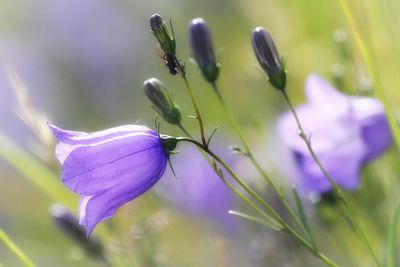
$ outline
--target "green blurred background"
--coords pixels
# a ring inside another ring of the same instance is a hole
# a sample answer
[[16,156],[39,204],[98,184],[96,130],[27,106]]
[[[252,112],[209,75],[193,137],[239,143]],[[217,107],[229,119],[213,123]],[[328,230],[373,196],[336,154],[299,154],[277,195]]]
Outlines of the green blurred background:
[[[278,117],[287,108],[280,95],[267,84],[257,68],[250,42],[251,31],[257,26],[266,27],[274,38],[279,50],[286,58],[288,73],[288,93],[296,104],[304,101],[303,84],[309,73],[318,73],[349,94],[374,96],[374,86],[338,1],[301,0],[297,1],[283,0],[246,1],[242,0],[195,1],[73,0],[16,0],[0,2],[0,52],[2,63],[0,82],[0,131],[38,161],[49,158],[47,154],[39,156],[33,142],[34,135],[15,113],[18,103],[8,79],[6,69],[13,68],[27,87],[34,107],[44,113],[50,121],[68,129],[91,131],[139,121],[150,126],[154,125],[154,114],[142,90],[142,82],[149,77],[159,77],[172,91],[185,116],[193,113],[181,80],[169,74],[157,53],[154,39],[149,30],[149,17],[155,12],[172,19],[177,40],[178,55],[186,61],[191,81],[208,129],[218,126],[221,132],[232,138],[231,144],[240,143],[235,138],[211,88],[202,78],[196,66],[191,63],[187,37],[187,25],[192,18],[201,17],[208,21],[222,65],[220,83],[222,93],[248,135],[266,169],[277,179],[285,179],[282,170],[286,164],[279,159],[280,152],[276,142],[275,124]],[[153,191],[121,209],[112,220],[95,231],[119,259],[116,264],[122,266],[322,266],[322,264],[283,235],[243,222],[235,238],[229,239],[212,227],[196,225],[196,221],[170,209]],[[89,258],[72,242],[54,227],[48,212],[49,206],[56,201],[47,195],[34,183],[5,161],[0,159],[0,226],[38,266],[103,266]],[[365,41],[379,79],[383,86],[389,110],[397,120],[400,116],[399,103],[399,70],[400,48],[398,14],[400,2],[396,0],[353,0],[348,2],[355,17],[355,25]],[[393,150],[363,171],[363,185],[360,190],[349,195],[380,255],[384,257],[387,222],[398,192],[398,154]],[[321,244],[321,249],[344,266],[372,266],[362,245],[339,215],[329,206],[318,206],[312,216],[317,238]],[[19,260],[4,246],[0,244],[0,266],[22,266]],[[180,135],[178,129],[162,123],[163,132],[172,135]],[[161,225],[146,233],[148,220],[161,221]],[[184,123],[193,133],[197,128],[196,123],[185,118]],[[24,161],[20,167],[30,172],[32,165]],[[57,179],[59,166],[54,164],[55,184],[61,184]],[[131,239],[136,229],[143,234]],[[43,174],[36,168],[36,176],[40,179]],[[163,220],[157,219],[161,212]],[[73,212],[78,210],[73,203]]]

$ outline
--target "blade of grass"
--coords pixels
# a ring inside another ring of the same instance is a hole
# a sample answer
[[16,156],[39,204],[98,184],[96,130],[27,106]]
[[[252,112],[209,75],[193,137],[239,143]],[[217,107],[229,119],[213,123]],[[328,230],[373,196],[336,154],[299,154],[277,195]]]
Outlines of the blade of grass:
[[[10,250],[11,251],[23,262],[26,267],[34,267],[36,266],[25,254],[7,235],[2,229],[1,227],[0,229],[0,239]],[[2,266],[1,262],[0,265],[1,266]]]
[[400,214],[400,199],[399,199],[393,211],[391,218],[388,234],[387,243],[388,241],[387,248],[387,262],[386,266],[389,267],[396,267],[396,255],[399,253],[396,253],[396,244],[397,230],[398,222]]
[[76,198],[63,187],[58,178],[50,169],[38,160],[31,156],[20,147],[7,137],[0,133],[0,157],[6,160],[11,165],[19,171],[33,183],[50,197],[54,201],[60,202],[69,207],[76,207],[77,203]]
[[315,241],[309,226],[307,218],[305,214],[302,202],[300,198],[296,189],[294,188],[292,189],[296,204],[299,214],[303,232],[307,235],[308,239],[314,248],[316,248],[316,246]]
[[377,96],[382,102],[384,106],[387,118],[391,128],[395,143],[397,148],[400,149],[400,128],[397,123],[395,113],[391,107],[387,98],[382,84],[378,77],[377,71],[375,69],[375,64],[373,63],[373,59],[369,52],[368,48],[363,39],[356,26],[355,20],[351,11],[348,5],[348,0],[338,0],[341,8],[344,14],[352,32],[361,55],[364,60],[368,70],[370,76],[375,86],[375,91]]

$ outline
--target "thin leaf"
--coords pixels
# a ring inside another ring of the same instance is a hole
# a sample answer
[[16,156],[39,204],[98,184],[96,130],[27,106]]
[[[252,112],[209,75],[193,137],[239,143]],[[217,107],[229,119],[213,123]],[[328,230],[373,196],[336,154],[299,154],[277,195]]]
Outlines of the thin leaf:
[[26,152],[11,140],[7,137],[0,133],[0,157],[4,159],[19,171],[53,200],[58,202],[62,202],[65,206],[74,207],[78,204],[75,197],[63,187],[59,179],[49,168]]
[[[23,262],[26,267],[34,267],[36,266],[25,254],[7,235],[0,227],[0,239],[10,250],[11,251]],[[2,266],[1,262],[0,265],[1,266]]]
[[295,199],[296,204],[299,214],[301,225],[303,231],[307,236],[313,247],[316,248],[315,240],[314,239],[308,223],[308,221],[304,211],[303,205],[301,200],[296,189],[294,187],[292,191]]
[[400,199],[399,199],[394,209],[392,214],[388,233],[388,237],[387,242],[388,242],[387,247],[387,262],[386,266],[389,267],[396,267],[396,255],[399,253],[396,253],[396,247],[397,227],[400,214]]
[[266,221],[250,215],[240,212],[232,210],[229,210],[228,213],[234,215],[244,218],[249,220],[266,226],[271,228],[272,229],[277,231],[281,231],[282,229],[282,228],[278,222],[272,218],[269,218],[270,221]]

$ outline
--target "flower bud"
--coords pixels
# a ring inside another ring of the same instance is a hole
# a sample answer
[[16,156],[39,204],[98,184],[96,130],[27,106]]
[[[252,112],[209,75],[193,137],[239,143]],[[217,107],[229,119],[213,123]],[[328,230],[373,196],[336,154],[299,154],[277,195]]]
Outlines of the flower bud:
[[171,33],[169,30],[165,22],[162,17],[158,14],[153,14],[150,19],[150,24],[152,33],[154,34],[161,48],[165,53],[169,53],[173,55],[175,55],[176,43],[173,32],[172,25],[171,23]]
[[259,63],[266,73],[272,86],[277,89],[284,90],[286,85],[286,71],[282,62],[280,58],[272,38],[268,32],[261,27],[257,27],[253,32],[252,39],[252,44],[254,52],[259,62]]
[[219,72],[220,65],[216,60],[213,48],[211,35],[208,27],[206,22],[201,18],[195,18],[190,22],[189,27],[189,40],[191,47],[193,55],[205,79],[211,83],[213,83],[217,80]]
[[162,83],[161,81],[155,78],[150,78],[144,82],[143,86],[145,93],[151,102],[154,108],[157,112],[161,116],[168,122],[172,124],[179,124],[181,120],[181,114],[179,108],[175,104],[172,98],[171,94]]
[[50,209],[50,214],[56,226],[66,235],[74,241],[85,251],[91,256],[95,258],[99,258],[104,259],[103,248],[99,240],[92,236],[88,238],[86,234],[86,230],[79,224],[78,219],[69,212],[68,209],[63,206],[58,204],[53,204]]

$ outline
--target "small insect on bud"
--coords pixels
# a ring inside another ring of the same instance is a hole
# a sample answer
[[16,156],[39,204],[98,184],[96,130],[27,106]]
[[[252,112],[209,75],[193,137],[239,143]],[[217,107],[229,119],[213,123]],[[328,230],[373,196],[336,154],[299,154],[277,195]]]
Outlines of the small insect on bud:
[[168,53],[172,55],[175,55],[176,43],[172,26],[170,23],[171,31],[168,28],[165,22],[162,17],[158,14],[153,14],[150,19],[150,24],[152,33],[154,34],[162,50],[166,53]]
[[172,124],[179,124],[181,121],[181,114],[178,106],[176,106],[174,102],[171,94],[161,81],[155,78],[150,78],[144,82],[143,86],[145,93],[151,102],[153,107],[157,112],[161,116],[168,122]]
[[266,73],[272,86],[280,90],[284,90],[286,85],[286,71],[283,63],[279,55],[272,38],[268,32],[261,27],[257,27],[253,32],[252,39],[252,44],[254,52],[259,62],[259,63]]
[[191,47],[193,55],[205,79],[211,83],[213,83],[217,80],[220,68],[220,64],[216,60],[213,48],[211,35],[208,27],[206,22],[201,18],[195,18],[190,22],[189,27],[189,40]]
[[50,214],[55,224],[58,228],[61,231],[67,236],[77,243],[77,244],[93,258],[104,259],[103,247],[102,246],[98,239],[93,236],[87,237],[85,229],[79,223],[78,219],[73,215],[69,212],[67,208],[59,204],[53,204],[50,208]]

